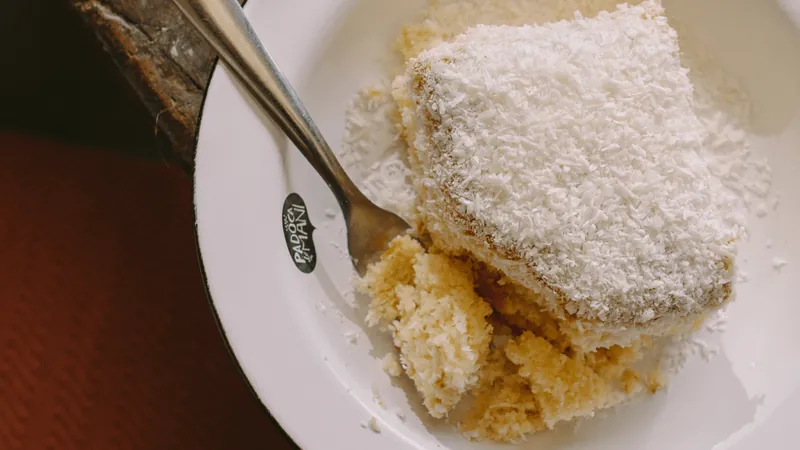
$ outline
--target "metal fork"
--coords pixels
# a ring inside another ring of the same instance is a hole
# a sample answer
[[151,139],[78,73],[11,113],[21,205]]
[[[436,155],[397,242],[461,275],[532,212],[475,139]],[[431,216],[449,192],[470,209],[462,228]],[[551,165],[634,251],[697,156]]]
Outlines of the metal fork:
[[410,232],[411,228],[405,221],[395,214],[378,207],[365,197],[346,174],[295,92],[263,46],[236,0],[172,0],[215,49],[231,74],[244,86],[255,101],[287,135],[324,180],[335,196],[343,212],[347,228],[348,249],[356,271],[363,276],[368,265],[377,260],[393,238]]

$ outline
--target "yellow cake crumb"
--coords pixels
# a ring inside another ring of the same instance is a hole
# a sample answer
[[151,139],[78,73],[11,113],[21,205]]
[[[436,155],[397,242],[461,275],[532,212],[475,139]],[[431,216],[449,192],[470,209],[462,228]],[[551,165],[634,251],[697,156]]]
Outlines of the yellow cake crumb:
[[378,263],[370,266],[367,274],[358,287],[363,292],[369,294],[372,298],[366,320],[369,326],[375,326],[382,321],[388,323],[394,320],[398,317],[399,298],[396,291],[398,286],[411,284],[414,279],[414,260],[425,251],[418,242],[410,239],[396,239],[392,241]]
[[524,378],[516,374],[517,366],[510,362],[501,348],[495,348],[491,352],[486,365],[482,371],[480,384],[473,393],[475,398],[474,402],[459,424],[461,432],[467,437],[478,440],[489,440],[513,442],[523,439],[526,435],[546,428],[541,418],[534,394]]
[[426,253],[416,241],[406,236],[394,240],[380,262],[370,267],[361,288],[373,298],[369,311],[370,322],[383,321],[392,332],[394,344],[398,349],[407,374],[414,382],[431,416],[438,418],[444,417],[460,401],[462,396],[478,381],[478,373],[489,351],[492,329],[487,320],[492,311],[490,306],[475,294],[473,275],[467,263],[449,258],[445,255]]
[[535,397],[522,377],[516,376],[507,376],[488,388],[479,392],[476,397],[474,404],[460,424],[460,428],[465,437],[477,440],[488,440],[512,442],[520,441],[530,434],[546,429],[538,410]]
[[382,360],[382,367],[385,373],[393,377],[399,377],[402,373],[402,368],[395,354],[389,352]]
[[504,348],[495,347],[482,371],[479,385],[471,392],[476,399],[460,423],[461,432],[470,439],[516,442],[531,433],[553,427],[554,423],[593,415],[596,410],[614,406],[642,391],[644,386],[637,372],[623,365],[636,362],[640,354],[637,349],[622,348],[580,355],[578,360],[573,359],[557,350],[558,347],[531,332],[525,332],[522,336],[508,341]]
[[581,361],[586,365],[594,370],[603,378],[607,380],[621,380],[631,365],[643,357],[643,353],[642,349],[646,347],[647,342],[641,341],[631,346],[627,347],[614,346],[609,348],[601,348],[591,352],[575,354],[574,358]]
[[648,374],[647,379],[647,385],[648,391],[652,394],[654,394],[665,387],[667,385],[667,381],[665,375],[659,370],[655,370]]
[[625,370],[621,378],[622,386],[625,393],[631,395],[637,393],[641,391],[643,386],[640,377],[636,371],[630,370]]
[[587,366],[579,363],[560,352],[544,339],[528,331],[522,334],[518,339],[510,341],[505,348],[505,352],[510,361],[520,366],[518,373],[527,381],[537,400],[542,419],[550,429],[559,421],[567,421],[577,417],[593,415],[595,410],[608,406],[612,388],[605,380]]
[[569,346],[569,342],[563,335],[555,318],[540,308],[536,302],[529,298],[533,293],[529,290],[514,283],[506,277],[500,275],[484,266],[480,266],[478,289],[479,294],[488,301],[497,312],[511,325],[521,329],[534,331],[538,335],[557,345],[562,352]]

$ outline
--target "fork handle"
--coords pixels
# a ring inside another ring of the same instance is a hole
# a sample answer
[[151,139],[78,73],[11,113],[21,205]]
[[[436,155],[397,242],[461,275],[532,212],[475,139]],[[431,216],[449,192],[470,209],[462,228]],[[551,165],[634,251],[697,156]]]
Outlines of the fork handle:
[[237,80],[242,84],[257,103],[284,132],[324,180],[336,197],[346,214],[348,214],[353,201],[363,200],[363,196],[342,168],[323,136],[312,120],[296,93],[265,49],[246,17],[237,0],[172,0],[218,53],[222,60]]

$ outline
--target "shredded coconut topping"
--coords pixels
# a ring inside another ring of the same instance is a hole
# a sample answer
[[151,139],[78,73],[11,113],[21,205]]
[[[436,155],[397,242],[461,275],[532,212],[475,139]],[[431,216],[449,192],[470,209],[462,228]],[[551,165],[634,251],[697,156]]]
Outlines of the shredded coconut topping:
[[775,257],[772,261],[773,268],[777,271],[781,271],[787,264],[788,266],[788,261],[785,259],[779,257]]
[[751,102],[744,90],[735,80],[725,75],[709,56],[701,49],[691,45],[684,41],[680,42],[682,65],[691,69],[689,75],[694,87],[694,98],[693,105],[696,114],[708,131],[705,136],[702,155],[707,161],[710,170],[732,194],[738,198],[742,205],[760,217],[764,217],[777,206],[778,199],[772,191],[772,171],[765,157],[754,154],[745,129],[750,120],[751,112]]
[[[761,216],[777,208],[780,199],[771,187],[772,174],[766,159],[753,153],[747,130],[751,117],[751,101],[736,79],[728,75],[696,41],[685,38],[679,21],[671,21],[679,33],[682,65],[690,70],[689,76],[695,87],[693,105],[695,112],[708,130],[703,155],[707,160],[710,169],[732,193],[739,197],[749,211]],[[348,107],[346,114],[346,132],[338,156],[350,174],[370,199],[412,221],[416,196],[410,178],[405,146],[398,134],[396,107],[389,91],[389,83],[385,80],[360,90]],[[405,60],[416,57],[420,52],[453,38],[475,25],[532,25],[572,18],[576,10],[586,17],[593,17],[601,11],[615,10],[619,0],[439,0],[428,5],[418,22],[406,26],[398,39],[398,49]],[[388,68],[388,78],[394,77],[393,68]],[[628,4],[638,4],[641,0],[631,0]]]
[[406,163],[405,147],[399,136],[399,121],[397,109],[392,100],[388,81],[361,89],[352,101],[346,113],[343,144],[338,156],[350,176],[358,182],[359,186],[366,196],[380,207],[392,210],[408,221],[412,221],[414,215],[416,196],[409,178],[411,173]]
[[529,262],[544,284],[572,301],[577,314],[606,321],[631,320],[641,322],[660,317],[668,311],[690,313],[729,297],[737,241],[744,233],[733,198],[727,195],[700,155],[708,132],[692,110],[692,85],[679,61],[676,31],[669,27],[661,6],[651,0],[636,8],[623,5],[614,13],[600,12],[596,18],[557,22],[534,27],[478,26],[449,42],[425,51],[412,63],[409,84],[419,117],[428,117],[420,126],[415,146],[428,187],[439,187],[452,198],[461,214],[469,218],[472,231],[484,235],[492,244]]
[[361,427],[369,430],[377,434],[381,434],[381,427],[379,423],[375,417],[370,417],[367,421],[362,423]]
[[[621,1],[617,0],[432,0],[424,13],[424,19],[406,27],[399,38],[400,51],[406,60],[417,56],[420,52],[444,41],[448,41],[475,25],[511,25],[515,26],[546,23],[573,18],[576,10],[586,17],[592,17],[602,11],[613,11]],[[643,0],[628,0],[628,4],[638,4]]]

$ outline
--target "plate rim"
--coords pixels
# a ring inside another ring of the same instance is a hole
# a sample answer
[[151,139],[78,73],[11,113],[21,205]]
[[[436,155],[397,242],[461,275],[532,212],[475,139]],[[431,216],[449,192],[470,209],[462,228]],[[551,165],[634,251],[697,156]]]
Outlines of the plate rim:
[[[207,303],[212,316],[229,358],[233,361],[238,375],[244,382],[247,389],[257,402],[259,407],[289,446],[300,449],[298,444],[273,415],[266,403],[258,393],[247,375],[234,350],[215,304],[215,301],[211,293],[206,268],[202,254],[199,238],[199,230],[196,200],[197,179],[193,167],[191,175],[191,189],[193,205],[192,212],[192,233],[198,265]],[[197,117],[197,122],[192,139],[192,143],[194,151],[193,160],[196,158],[196,154],[199,147],[201,129],[211,86],[218,74],[218,70],[222,70],[219,56],[215,54],[212,58],[211,69],[206,79],[205,89],[203,90]],[[246,15],[249,10],[248,6],[256,0],[241,0],[241,6]]]

